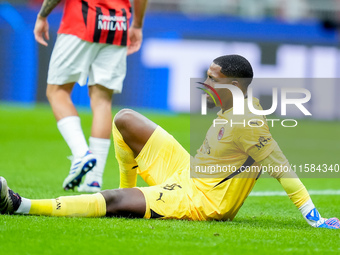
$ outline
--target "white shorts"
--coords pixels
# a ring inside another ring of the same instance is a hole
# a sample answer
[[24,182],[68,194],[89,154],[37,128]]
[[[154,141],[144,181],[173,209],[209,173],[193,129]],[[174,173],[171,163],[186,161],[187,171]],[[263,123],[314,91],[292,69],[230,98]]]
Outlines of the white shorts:
[[61,85],[74,82],[78,82],[82,86],[87,84],[92,85],[98,84],[110,89],[114,90],[114,93],[120,93],[122,90],[123,81],[126,74],[126,64],[127,48],[124,46],[119,46],[106,44],[92,43],[82,40],[73,35],[65,34],[59,34],[54,47],[50,61],[48,75],[47,83],[54,85]]

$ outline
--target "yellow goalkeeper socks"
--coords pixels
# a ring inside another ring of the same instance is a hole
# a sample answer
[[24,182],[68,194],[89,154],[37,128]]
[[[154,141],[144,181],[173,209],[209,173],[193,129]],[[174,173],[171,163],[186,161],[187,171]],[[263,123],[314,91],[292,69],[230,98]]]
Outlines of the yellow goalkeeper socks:
[[95,194],[88,195],[68,196],[63,196],[56,199],[31,200],[31,206],[29,214],[34,215],[57,216],[80,217],[101,217],[106,215],[106,203],[104,197],[99,193]]
[[136,161],[135,160],[133,152],[125,142],[121,134],[115,125],[114,121],[113,123],[112,128],[115,151],[116,158],[118,162],[119,166],[120,174],[120,188],[131,188],[136,186],[137,176],[137,168],[138,166]]

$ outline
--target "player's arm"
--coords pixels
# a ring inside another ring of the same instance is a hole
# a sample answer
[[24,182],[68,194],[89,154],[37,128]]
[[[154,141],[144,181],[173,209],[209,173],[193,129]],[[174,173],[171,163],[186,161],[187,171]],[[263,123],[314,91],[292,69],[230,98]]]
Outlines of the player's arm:
[[[298,177],[295,172],[291,170],[290,164],[277,145],[276,147],[263,161],[257,162],[263,166],[266,166],[269,171],[268,172],[271,176],[277,179],[284,189],[291,200],[296,206],[300,211],[308,224],[314,227],[329,228],[339,228],[339,221],[333,218],[328,220],[321,217],[318,211],[315,207],[311,199],[307,190]],[[281,171],[276,171],[273,169],[281,169]]]
[[133,3],[133,20],[129,30],[130,46],[129,44],[127,54],[129,55],[136,52],[140,49],[143,37],[142,30],[144,19],[146,9],[147,5],[147,0],[134,0]]
[[[266,125],[260,128],[252,128],[250,127],[242,128],[235,134],[239,134],[234,139],[234,141],[239,148],[254,159],[259,164],[266,168],[271,176],[277,179],[288,195],[291,200],[301,212],[303,216],[310,225],[314,227],[339,228],[340,226],[338,219],[330,219],[325,221],[320,215],[316,209],[310,197],[308,192],[296,174],[291,169],[288,161],[271,135],[268,126]],[[282,169],[282,171],[274,171],[277,169]],[[335,225],[333,227],[329,225]],[[285,171],[287,169],[290,171]]]
[[42,18],[47,18],[47,17],[51,12],[61,1],[62,0],[44,0],[44,1],[42,5],[41,9],[38,15],[38,17],[40,16]]
[[44,1],[41,8],[36,20],[34,31],[35,38],[37,42],[45,46],[49,45],[46,43],[45,39],[49,41],[49,25],[47,19],[47,17],[55,7],[59,4],[61,0],[44,0]]

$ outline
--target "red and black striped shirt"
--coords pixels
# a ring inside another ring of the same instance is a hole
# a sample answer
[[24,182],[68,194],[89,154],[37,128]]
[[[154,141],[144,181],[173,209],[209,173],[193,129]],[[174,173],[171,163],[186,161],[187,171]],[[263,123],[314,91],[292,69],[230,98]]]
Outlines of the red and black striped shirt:
[[129,0],[66,0],[62,19],[58,33],[63,34],[71,34],[76,36],[81,39],[91,42],[113,44],[123,46],[129,45],[128,28],[131,15],[131,6]]

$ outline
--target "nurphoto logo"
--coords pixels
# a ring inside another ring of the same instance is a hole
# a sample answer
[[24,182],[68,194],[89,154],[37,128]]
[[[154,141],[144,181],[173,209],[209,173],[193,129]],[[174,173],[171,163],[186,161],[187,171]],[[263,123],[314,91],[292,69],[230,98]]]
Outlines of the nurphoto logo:
[[[247,90],[247,104],[249,111],[255,115],[262,116],[266,116],[272,114],[276,111],[279,104],[279,100],[280,98],[281,116],[287,116],[287,105],[294,105],[302,112],[304,116],[312,116],[310,112],[303,104],[307,103],[311,100],[311,95],[310,91],[304,88],[295,88],[289,87],[285,88],[281,88],[281,97],[279,98],[278,88],[272,88],[272,104],[270,108],[271,109],[263,110],[256,109],[253,104],[253,91],[250,86]],[[245,102],[244,104],[245,96],[241,89],[236,86],[229,84],[217,84],[213,87],[207,84],[200,82],[198,82],[206,87],[206,89],[197,87],[207,93],[201,95],[201,115],[207,115],[207,99],[208,95],[211,97],[217,107],[216,100],[212,93],[214,93],[220,104],[222,106],[222,101],[216,89],[227,89],[231,92],[233,100],[233,115],[245,115]],[[285,127],[295,127],[299,123],[294,119],[286,119],[282,120],[278,119],[267,119],[267,122],[271,123],[273,128],[275,121],[281,121],[281,125]],[[230,121],[230,125],[242,124],[254,127],[262,127],[265,123],[260,119],[253,119],[248,121],[248,124],[244,119],[244,122],[234,122]],[[222,119],[214,119],[214,125],[223,125],[229,122],[228,120]],[[303,95],[303,97],[295,98],[288,98],[287,94],[294,94],[292,93]],[[288,122],[293,122],[293,125],[288,125]]]

